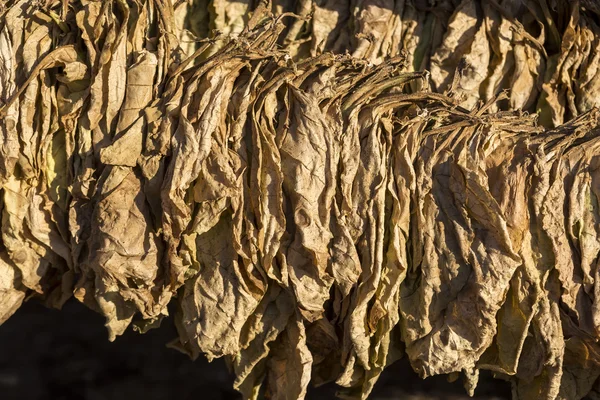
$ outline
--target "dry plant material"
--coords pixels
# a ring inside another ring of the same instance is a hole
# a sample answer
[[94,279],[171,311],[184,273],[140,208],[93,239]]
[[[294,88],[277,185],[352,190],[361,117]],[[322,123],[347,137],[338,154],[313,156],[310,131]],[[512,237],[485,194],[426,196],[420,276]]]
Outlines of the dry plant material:
[[[480,369],[512,381],[514,399],[579,399],[600,392],[600,305],[600,131],[597,9],[577,2],[437,1],[434,7],[415,1],[345,3],[338,1],[245,4],[222,1],[112,0],[45,1],[11,0],[0,4],[0,322],[11,316],[28,296],[42,297],[48,306],[59,307],[72,296],[105,316],[111,341],[131,326],[142,332],[158,326],[174,302],[179,338],[172,345],[194,357],[225,357],[236,375],[235,387],[247,398],[303,399],[309,383],[338,382],[341,398],[365,399],[385,366],[406,355],[419,375],[462,375],[469,394],[475,390]],[[526,111],[537,110],[546,130]]]
[[[461,97],[461,104],[471,110],[479,100],[488,102],[505,90],[510,90],[510,98],[498,105],[502,109],[522,110],[540,114],[540,123],[548,128],[557,126],[600,105],[598,93],[600,89],[600,4],[594,0],[340,0],[272,0],[270,7],[275,14],[294,13],[284,19],[288,24],[278,41],[295,61],[317,56],[327,51],[341,54],[345,53],[378,64],[389,58],[404,55],[406,60],[405,71],[430,71],[432,89],[439,92],[446,91],[455,80],[455,90]],[[227,34],[238,34],[248,21],[250,11],[259,4],[258,0],[243,2],[224,0],[181,0],[175,5],[180,14],[190,13],[178,25],[179,36],[186,40],[184,48],[193,51],[187,44],[192,37],[203,38],[209,35],[208,28]],[[209,6],[210,15],[195,11]]]

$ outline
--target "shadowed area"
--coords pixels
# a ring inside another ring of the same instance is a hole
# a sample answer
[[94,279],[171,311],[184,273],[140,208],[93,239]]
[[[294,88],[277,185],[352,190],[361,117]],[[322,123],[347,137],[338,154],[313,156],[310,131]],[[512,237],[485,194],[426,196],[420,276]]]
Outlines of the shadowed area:
[[[209,364],[202,356],[194,363],[185,355],[164,346],[177,335],[170,319],[163,322],[161,327],[142,335],[129,330],[114,342],[109,342],[102,317],[75,301],[69,301],[61,311],[46,308],[34,301],[29,301],[0,328],[0,393],[3,400],[53,400],[68,399],[103,400],[140,399],[151,400],[174,399],[213,399],[217,400],[242,399],[232,388],[233,377],[221,358]],[[444,377],[438,376],[424,380],[419,379],[409,366],[407,360],[403,359],[384,371],[370,399],[468,399],[460,382],[448,383]],[[475,399],[510,399],[510,384],[484,376],[476,392]],[[310,388],[306,399],[332,399],[336,389],[335,385],[331,384],[316,388]]]

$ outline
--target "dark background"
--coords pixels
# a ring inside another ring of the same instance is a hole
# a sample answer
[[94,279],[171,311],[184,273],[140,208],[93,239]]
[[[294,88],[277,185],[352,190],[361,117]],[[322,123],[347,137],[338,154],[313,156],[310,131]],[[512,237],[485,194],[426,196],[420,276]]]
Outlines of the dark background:
[[[164,346],[177,335],[171,320],[163,321],[162,326],[143,335],[130,331],[112,343],[108,341],[103,318],[74,300],[69,301],[61,311],[48,309],[33,300],[23,305],[11,318],[0,327],[0,400],[135,400],[242,399],[232,388],[233,378],[222,359],[209,363],[203,358],[193,362],[185,355]],[[375,400],[391,399],[424,400],[442,399],[457,400],[469,399],[460,381],[449,383],[441,376],[421,380],[411,369],[405,358],[385,370],[370,397]],[[492,379],[489,375],[483,374],[474,399],[497,400],[510,398],[510,385],[506,382]],[[334,384],[309,389],[307,400],[333,399],[336,388]]]

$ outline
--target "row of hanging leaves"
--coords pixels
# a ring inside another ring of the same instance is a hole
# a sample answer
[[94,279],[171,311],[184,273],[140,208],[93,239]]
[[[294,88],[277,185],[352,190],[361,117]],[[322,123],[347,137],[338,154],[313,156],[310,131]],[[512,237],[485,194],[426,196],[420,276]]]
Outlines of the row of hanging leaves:
[[385,366],[406,355],[421,377],[442,374],[462,378],[472,395],[482,368],[512,382],[515,399],[579,399],[600,391],[600,304],[600,112],[593,107],[600,101],[598,10],[590,3],[551,1],[398,1],[257,3],[150,0],[10,1],[0,2],[0,322],[10,317],[27,297],[38,297],[57,308],[72,296],[105,316],[111,341],[131,326],[142,333],[158,326],[173,304],[179,337],[172,345],[194,357],[225,357],[236,375],[235,386],[246,398],[302,399],[309,385],[335,381],[343,398],[366,399]]

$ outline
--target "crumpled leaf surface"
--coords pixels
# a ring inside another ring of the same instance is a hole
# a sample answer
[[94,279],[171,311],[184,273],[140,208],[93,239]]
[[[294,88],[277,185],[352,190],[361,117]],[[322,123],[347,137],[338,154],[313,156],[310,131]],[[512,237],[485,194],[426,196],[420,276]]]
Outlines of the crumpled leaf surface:
[[598,10],[586,2],[493,0],[431,1],[298,1],[260,2],[135,0],[9,1],[0,4],[0,323],[10,317],[27,297],[38,297],[57,308],[72,296],[104,316],[111,341],[131,326],[142,333],[159,325],[172,306],[179,337],[170,345],[193,356],[225,357],[236,376],[234,386],[246,398],[303,399],[310,383],[337,382],[342,398],[366,399],[386,366],[406,355],[419,375],[463,375],[466,391],[473,395],[481,369],[512,382],[514,399],[578,399],[600,392],[600,357],[600,113],[598,109],[600,66]]

